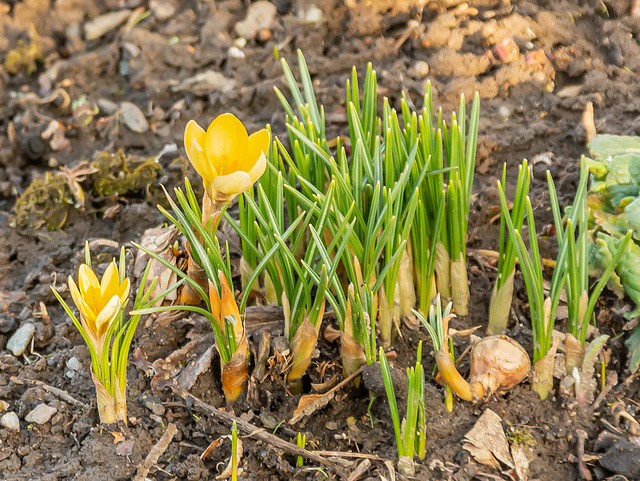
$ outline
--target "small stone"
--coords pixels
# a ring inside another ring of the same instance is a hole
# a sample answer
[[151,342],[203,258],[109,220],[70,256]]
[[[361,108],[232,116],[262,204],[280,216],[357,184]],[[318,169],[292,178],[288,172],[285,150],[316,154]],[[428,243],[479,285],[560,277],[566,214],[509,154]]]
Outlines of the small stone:
[[25,421],[29,423],[35,423],[41,425],[47,423],[51,418],[57,411],[56,408],[47,405],[43,403],[38,405],[38,406],[26,415]]
[[104,115],[112,115],[117,111],[118,107],[116,103],[110,100],[103,98],[99,98],[96,103],[101,114]]
[[[13,330],[15,326],[15,320],[14,316],[10,316],[8,315],[0,315],[0,333],[5,334]],[[8,184],[8,189],[9,195],[11,188],[11,182],[4,182],[1,184]],[[8,197],[8,195],[4,195],[4,191],[7,188],[3,185],[0,188],[2,192],[3,196]]]
[[333,421],[328,421],[325,426],[327,430],[334,431],[338,429],[338,427],[339,427],[337,422]]
[[1,400],[0,401],[0,412],[8,410],[8,409],[10,406],[10,405],[7,401]]
[[26,350],[35,331],[35,325],[31,323],[24,323],[11,337],[7,343],[7,349],[11,351],[15,356],[21,356]]
[[167,20],[174,16],[176,11],[176,5],[172,1],[168,0],[151,0],[149,3],[149,7],[156,18],[161,21]]
[[425,61],[418,59],[411,70],[411,74],[416,78],[422,78],[426,77],[429,73],[429,64]]
[[74,379],[72,378],[75,376],[75,372],[70,370],[68,370],[65,372],[65,376],[70,379]]
[[140,109],[134,104],[130,102],[122,102],[120,106],[120,114],[125,125],[132,131],[138,133],[145,133],[149,128],[149,123]]
[[289,344],[287,340],[284,336],[277,336],[279,337],[274,337],[272,341],[272,346],[274,350],[279,352],[283,355],[285,355],[289,353],[290,347],[289,349]]
[[602,467],[614,473],[622,475],[629,479],[638,479],[640,476],[640,447],[625,439],[620,439],[600,458],[599,462]]
[[110,31],[116,28],[129,18],[131,14],[131,10],[127,9],[110,12],[99,16],[85,23],[84,27],[85,33],[85,38],[90,41],[101,37]]
[[314,24],[322,22],[324,14],[321,9],[313,5],[307,8],[304,14],[304,22],[310,24]]
[[125,440],[117,445],[116,448],[116,454],[120,456],[128,456],[132,454],[133,450],[133,448],[135,444],[133,440]]
[[259,0],[249,6],[245,19],[239,22],[235,25],[235,29],[238,34],[243,37],[249,39],[255,38],[260,30],[265,29],[270,29],[277,13],[277,9],[275,5],[268,1],[264,0]]
[[161,416],[165,414],[165,407],[161,403],[159,399],[155,398],[147,398],[144,402],[144,404],[151,412],[157,416]]
[[0,420],[0,424],[4,427],[12,431],[19,432],[20,430],[19,418],[15,412],[9,412],[4,414]]
[[66,363],[67,368],[68,368],[73,371],[79,371],[82,369],[82,365],[78,358],[74,356],[69,359]]
[[494,50],[498,58],[504,63],[510,63],[514,61],[518,58],[519,54],[519,48],[512,38],[508,37],[499,42],[495,47]]
[[243,51],[239,48],[234,45],[235,46],[231,46],[228,50],[228,53],[229,57],[234,58],[240,59],[245,58],[245,55]]
[[511,110],[508,106],[504,105],[499,108],[499,112],[502,117],[507,118],[511,115]]

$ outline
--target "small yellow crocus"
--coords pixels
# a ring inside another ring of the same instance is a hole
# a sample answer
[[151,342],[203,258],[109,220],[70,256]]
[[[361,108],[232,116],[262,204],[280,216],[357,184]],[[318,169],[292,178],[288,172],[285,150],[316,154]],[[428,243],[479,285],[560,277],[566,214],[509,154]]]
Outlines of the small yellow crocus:
[[239,194],[249,189],[263,174],[266,168],[266,157],[270,141],[269,130],[263,129],[249,135],[241,121],[229,112],[215,118],[206,131],[192,119],[186,126],[184,139],[187,156],[197,172],[202,177],[208,197],[216,204],[220,205],[231,200]]
[[70,275],[68,281],[71,295],[81,314],[81,322],[88,337],[99,356],[102,351],[107,332],[128,297],[131,283],[127,277],[120,284],[118,270],[115,261],[112,261],[106,270],[100,282],[91,268],[87,264],[82,264],[79,269],[78,286]]

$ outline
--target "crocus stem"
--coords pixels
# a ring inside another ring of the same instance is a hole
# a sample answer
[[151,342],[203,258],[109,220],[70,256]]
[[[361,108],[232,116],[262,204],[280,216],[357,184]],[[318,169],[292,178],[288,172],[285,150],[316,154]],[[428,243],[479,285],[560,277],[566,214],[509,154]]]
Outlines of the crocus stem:
[[215,201],[211,199],[206,191],[203,197],[202,218],[202,225],[206,226],[210,219],[211,221],[211,225],[215,225],[222,210],[226,202]]

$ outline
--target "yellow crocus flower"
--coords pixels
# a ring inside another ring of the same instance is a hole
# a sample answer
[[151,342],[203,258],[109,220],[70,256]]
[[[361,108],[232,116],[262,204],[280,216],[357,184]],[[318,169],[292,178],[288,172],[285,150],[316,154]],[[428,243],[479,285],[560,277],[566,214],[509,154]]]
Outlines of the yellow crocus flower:
[[229,112],[215,118],[206,131],[192,119],[186,126],[184,139],[187,156],[197,172],[202,177],[207,194],[214,203],[219,204],[230,201],[239,194],[249,189],[262,175],[266,168],[266,155],[268,151],[270,140],[269,130],[263,129],[249,135],[241,121]]
[[112,261],[106,270],[100,282],[91,268],[87,264],[82,264],[79,269],[78,286],[70,275],[68,281],[71,295],[81,314],[81,321],[87,335],[95,348],[96,352],[101,353],[106,335],[109,328],[119,312],[122,305],[126,302],[130,288],[130,282],[127,277],[120,284],[118,270],[115,261]]

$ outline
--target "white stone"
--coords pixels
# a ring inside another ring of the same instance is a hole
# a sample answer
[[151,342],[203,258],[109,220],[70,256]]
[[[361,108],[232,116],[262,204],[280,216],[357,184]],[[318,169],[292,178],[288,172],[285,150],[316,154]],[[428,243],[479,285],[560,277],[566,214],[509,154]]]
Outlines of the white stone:
[[129,18],[131,14],[131,10],[127,9],[117,11],[113,11],[99,16],[85,23],[84,27],[86,39],[90,41],[99,38],[120,25]]
[[25,421],[29,423],[34,423],[42,425],[49,421],[53,415],[58,411],[56,409],[43,403],[38,405],[38,406],[26,415]]
[[33,335],[35,331],[35,325],[29,322],[22,324],[20,328],[13,334],[7,343],[7,349],[11,351],[15,356],[19,356],[23,354],[26,350]]
[[263,29],[270,29],[277,13],[277,7],[272,3],[265,0],[261,0],[251,4],[247,11],[246,18],[235,25],[235,29],[238,34],[243,37],[249,39],[255,38],[258,32]]
[[79,371],[82,369],[82,365],[78,359],[78,358],[74,356],[69,359],[66,363],[66,365],[70,370],[75,371]]
[[12,431],[19,432],[20,430],[19,418],[15,412],[6,412],[0,419],[0,424],[4,427]]

